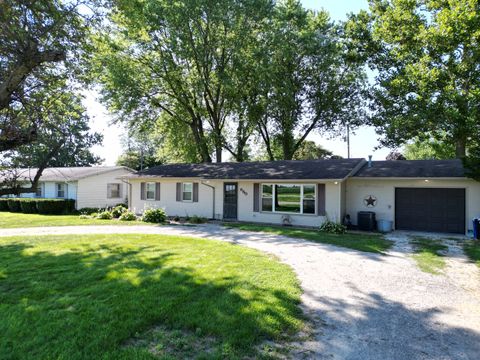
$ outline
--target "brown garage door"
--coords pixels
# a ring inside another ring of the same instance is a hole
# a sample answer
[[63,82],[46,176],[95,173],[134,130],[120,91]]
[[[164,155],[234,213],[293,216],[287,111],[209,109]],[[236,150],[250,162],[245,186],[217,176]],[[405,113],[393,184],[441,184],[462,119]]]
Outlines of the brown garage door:
[[401,230],[411,230],[433,232],[456,233],[465,233],[465,189],[437,188],[396,188],[395,195],[395,228]]

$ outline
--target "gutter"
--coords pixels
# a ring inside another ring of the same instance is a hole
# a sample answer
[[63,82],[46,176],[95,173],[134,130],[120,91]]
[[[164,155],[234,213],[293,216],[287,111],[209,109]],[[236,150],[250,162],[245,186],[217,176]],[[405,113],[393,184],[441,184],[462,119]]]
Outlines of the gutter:
[[201,180],[201,184],[208,187],[212,189],[213,197],[213,202],[212,206],[213,210],[213,214],[212,219],[215,220],[215,197],[216,191],[215,187],[206,183],[202,181]]

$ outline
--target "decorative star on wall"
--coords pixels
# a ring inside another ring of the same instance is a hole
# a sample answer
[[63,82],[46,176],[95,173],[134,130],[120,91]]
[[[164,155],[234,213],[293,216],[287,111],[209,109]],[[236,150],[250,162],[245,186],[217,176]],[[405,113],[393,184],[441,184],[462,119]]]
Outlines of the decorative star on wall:
[[376,197],[372,195],[369,195],[364,198],[364,205],[369,208],[377,206],[376,205],[377,201]]

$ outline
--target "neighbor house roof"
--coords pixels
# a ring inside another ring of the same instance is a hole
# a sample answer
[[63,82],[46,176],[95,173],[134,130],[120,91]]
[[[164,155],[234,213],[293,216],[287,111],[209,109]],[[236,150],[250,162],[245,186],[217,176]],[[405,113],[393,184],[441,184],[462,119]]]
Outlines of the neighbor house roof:
[[400,178],[430,178],[434,177],[443,178],[465,177],[465,171],[461,160],[457,159],[453,160],[402,160],[380,161],[372,161],[371,166],[367,163],[353,176],[358,177],[370,177],[387,178],[391,177]]
[[[43,170],[40,181],[75,181],[84,178],[109,172],[116,170],[123,169],[134,172],[130,169],[122,166],[95,166],[93,167],[57,167],[47,168]],[[37,172],[37,168],[32,168],[28,169],[22,169],[14,170],[19,180],[28,180],[33,179]],[[0,170],[0,178],[3,177],[11,177],[11,170],[6,170],[3,176]]]
[[168,178],[193,178],[216,179],[283,179],[287,180],[302,179],[342,179],[346,177],[362,163],[365,159],[332,159],[328,160],[280,161],[251,162],[233,163],[226,162],[222,163],[180,164],[168,164],[158,166],[127,176],[129,178],[135,177],[140,178],[157,177]]

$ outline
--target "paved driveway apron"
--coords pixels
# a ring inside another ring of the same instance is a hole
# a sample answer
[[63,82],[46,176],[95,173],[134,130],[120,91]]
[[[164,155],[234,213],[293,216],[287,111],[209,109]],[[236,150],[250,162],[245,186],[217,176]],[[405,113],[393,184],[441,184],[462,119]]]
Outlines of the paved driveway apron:
[[192,226],[89,226],[19,229],[0,229],[0,236],[21,235],[107,233],[144,233],[182,235],[223,240],[251,247],[276,255],[281,261],[290,265],[297,273],[304,291],[302,299],[304,310],[313,323],[314,333],[310,339],[299,344],[294,358],[328,359],[480,359],[480,291],[479,270],[462,256],[449,259],[445,275],[432,275],[420,272],[404,247],[396,248],[386,255],[372,254],[268,234],[245,232],[213,225]]

